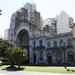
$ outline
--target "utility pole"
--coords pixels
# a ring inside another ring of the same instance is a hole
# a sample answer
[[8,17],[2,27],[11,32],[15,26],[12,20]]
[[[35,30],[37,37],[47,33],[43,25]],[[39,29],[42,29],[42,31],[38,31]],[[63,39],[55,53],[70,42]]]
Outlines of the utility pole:
[[65,52],[67,48],[67,43],[63,43],[61,46],[64,51],[64,65],[65,69],[67,65],[66,64],[66,58],[65,60],[66,56],[65,58]]

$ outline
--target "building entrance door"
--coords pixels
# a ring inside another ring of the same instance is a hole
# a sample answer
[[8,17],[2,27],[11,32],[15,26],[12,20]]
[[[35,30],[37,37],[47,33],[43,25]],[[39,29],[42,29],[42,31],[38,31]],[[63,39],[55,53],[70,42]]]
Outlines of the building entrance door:
[[28,57],[28,59],[24,62],[29,63],[29,34],[27,30],[24,29],[20,31],[17,36],[16,41],[16,45],[22,48],[22,49],[26,49]]
[[68,58],[69,64],[72,65],[74,64],[74,56],[73,55],[69,55]]
[[32,63],[36,64],[36,54],[33,55],[34,59],[33,58],[34,62]]
[[52,64],[52,57],[50,56],[48,56],[48,63],[51,64]]

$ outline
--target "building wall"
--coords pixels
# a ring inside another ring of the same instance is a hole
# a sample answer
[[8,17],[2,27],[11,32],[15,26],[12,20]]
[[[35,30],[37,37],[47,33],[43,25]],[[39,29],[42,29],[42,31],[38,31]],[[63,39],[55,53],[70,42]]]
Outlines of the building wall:
[[40,20],[41,16],[40,18],[40,13],[36,11],[34,11],[34,25],[36,25],[38,29],[42,30],[41,29],[41,18]]
[[12,44],[14,44],[14,33],[15,25],[15,21],[16,13],[13,13],[11,17],[10,22],[9,35],[9,42]]
[[[12,16],[11,16],[11,20],[10,20],[10,36],[9,36],[10,38],[9,41],[10,41],[10,43],[14,44],[15,41],[14,40],[15,39],[15,30],[22,22],[27,22],[27,21],[29,22],[32,23],[33,26],[34,26],[33,28],[33,32],[36,29],[37,32],[37,29],[39,30],[40,29],[41,30],[40,13],[36,11],[36,6],[33,4],[33,5],[29,4],[28,2],[25,6],[16,11],[16,12],[12,14]],[[37,27],[35,28],[35,27]],[[34,25],[35,25],[35,26]],[[37,29],[36,28],[37,28]]]
[[47,18],[49,19],[45,19],[44,22],[44,26],[47,25],[52,26],[52,18]]
[[[61,14],[56,16],[57,22],[57,31],[58,35],[59,33],[63,33],[72,31],[72,30],[69,26],[69,19],[71,18],[68,14],[63,11],[60,13]],[[71,19],[71,21],[72,21],[72,20]]]
[[34,23],[34,11],[36,11],[36,5],[34,4],[30,4],[28,3],[24,5],[24,8],[28,10],[28,21],[30,21],[33,25]]
[[[54,32],[52,33],[57,34],[63,33],[70,32],[73,30],[69,27],[73,25],[73,18],[69,16],[66,12],[62,11],[61,11],[59,15],[56,15],[56,17],[52,18],[45,19],[44,21],[44,25],[50,25],[53,29]],[[53,25],[53,23],[54,23],[54,24]],[[55,24],[57,25],[54,25]]]
[[73,27],[73,37],[75,40],[75,24]]
[[9,40],[9,30],[11,29],[6,29],[4,33],[4,38],[5,40]]
[[44,22],[44,26],[49,25],[51,27],[49,29],[51,34],[54,35],[58,34],[57,33],[57,22],[56,18],[47,18],[49,19],[45,19]]
[[[62,64],[64,63],[64,50],[65,49],[61,48],[60,44],[60,40],[63,40],[63,44],[66,43],[67,43],[67,47],[65,51],[65,62],[70,64],[69,60],[68,59],[68,52],[73,52],[74,55],[75,53],[73,40],[72,33],[66,33],[64,34],[63,34],[51,37],[47,36],[43,36],[37,37],[36,38],[34,41],[34,37],[32,41],[31,39],[32,43],[33,41],[37,42],[35,44],[35,49],[32,50],[32,54],[33,56],[34,52],[38,54],[38,57],[36,54],[36,58],[39,60],[35,62],[38,63],[42,63],[49,64],[48,61],[48,56],[51,56],[52,58],[52,63],[54,63],[59,64],[59,60],[61,65]],[[44,46],[44,48],[40,47],[40,45],[39,41],[42,40],[42,46]],[[44,58],[40,60],[40,52],[41,52],[43,53],[42,58]],[[58,42],[57,43],[57,47],[54,47],[54,41]],[[68,43],[68,39],[72,40],[71,41],[71,43]],[[47,43],[50,42],[50,46],[47,46]],[[74,63],[72,64],[75,64],[75,57],[73,54],[74,58]],[[33,43],[32,44],[33,49],[34,48]],[[33,58],[32,55],[31,57]],[[69,46],[69,44],[70,44],[70,45]],[[37,48],[38,47],[40,48]],[[53,48],[53,49],[52,50],[52,48]],[[38,51],[38,52],[37,53],[37,51]],[[34,61],[34,60],[33,59],[33,61]]]

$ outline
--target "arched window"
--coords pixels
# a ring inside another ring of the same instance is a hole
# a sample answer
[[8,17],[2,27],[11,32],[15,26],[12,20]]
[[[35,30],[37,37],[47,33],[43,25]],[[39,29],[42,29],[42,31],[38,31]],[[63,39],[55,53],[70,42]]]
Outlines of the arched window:
[[11,36],[13,36],[13,33],[11,33]]
[[63,40],[60,40],[60,47],[63,43]]
[[68,46],[71,46],[72,44],[71,39],[68,39],[67,42]]
[[20,39],[20,41],[21,45],[25,45],[26,43],[25,37],[26,39],[25,35],[22,35]]
[[24,20],[24,15],[22,15],[21,18],[21,20]]
[[36,64],[36,54],[33,54],[34,60],[34,64]]
[[33,47],[37,46],[36,45],[36,41],[33,41]]
[[47,42],[47,48],[50,48],[50,42]]
[[70,51],[66,54],[68,54],[68,63],[71,65],[75,64],[74,63],[74,53],[71,51]]
[[39,45],[42,46],[42,40],[39,40]]
[[54,47],[57,47],[57,41],[54,41]]
[[43,58],[43,52],[41,50],[40,54],[40,58],[38,59],[42,60]]

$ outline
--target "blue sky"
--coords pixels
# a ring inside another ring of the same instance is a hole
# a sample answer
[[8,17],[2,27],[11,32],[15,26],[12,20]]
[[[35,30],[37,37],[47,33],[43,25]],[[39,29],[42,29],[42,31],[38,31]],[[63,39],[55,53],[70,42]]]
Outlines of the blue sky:
[[[36,4],[37,5],[37,9],[41,14],[44,19],[47,18],[51,17],[55,17],[56,15],[60,13],[60,11],[64,10],[64,11],[72,17],[73,17],[75,21],[75,0],[33,0]],[[4,36],[4,30],[8,28],[9,28],[10,23],[10,19],[13,12],[14,12],[21,7],[27,2],[25,1],[29,1],[27,0],[0,0],[0,9],[2,9],[2,15],[0,17],[0,35]]]

